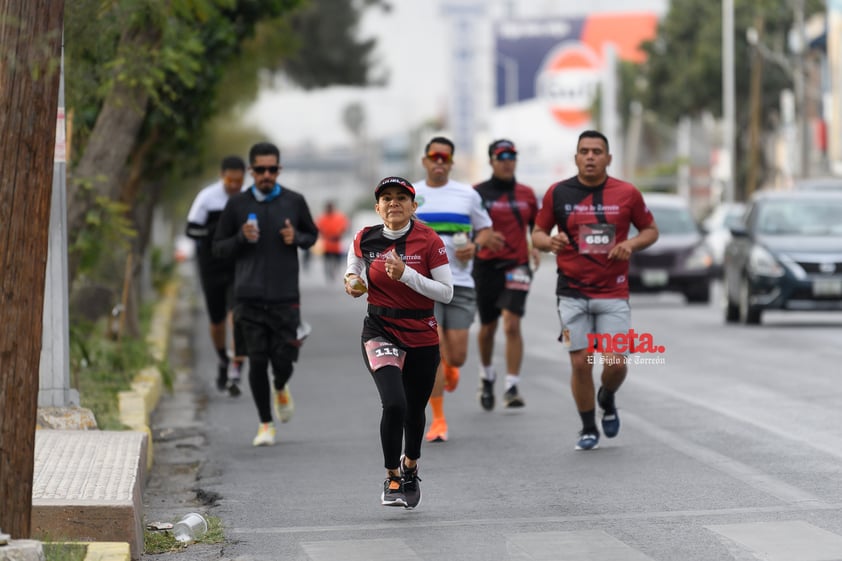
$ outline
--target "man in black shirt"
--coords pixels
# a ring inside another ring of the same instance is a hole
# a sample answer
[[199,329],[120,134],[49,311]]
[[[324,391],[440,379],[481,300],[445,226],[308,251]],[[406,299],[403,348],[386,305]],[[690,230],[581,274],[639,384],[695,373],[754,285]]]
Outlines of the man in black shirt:
[[275,438],[267,367],[272,364],[275,414],[282,423],[288,421],[292,413],[292,400],[287,385],[293,371],[293,363],[297,361],[300,342],[296,331],[300,324],[299,249],[311,248],[319,235],[304,196],[278,183],[277,178],[281,169],[279,149],[273,144],[261,142],[250,148],[249,162],[255,185],[230,199],[223,212],[216,232],[213,249],[214,255],[235,258],[235,321],[241,330],[249,360],[249,382],[260,420],[259,430],[253,441],[254,446],[273,445]]

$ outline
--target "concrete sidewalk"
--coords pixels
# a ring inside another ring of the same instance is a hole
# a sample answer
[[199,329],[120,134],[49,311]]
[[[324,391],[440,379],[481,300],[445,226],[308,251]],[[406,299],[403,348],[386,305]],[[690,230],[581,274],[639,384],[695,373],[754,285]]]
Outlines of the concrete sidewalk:
[[163,394],[163,377],[157,365],[167,359],[170,348],[170,332],[175,306],[179,298],[180,282],[175,281],[166,287],[154,310],[148,340],[155,363],[137,373],[129,390],[119,394],[120,419],[131,431],[99,431],[90,421],[90,412],[80,408],[68,408],[62,411],[39,411],[39,429],[36,433],[33,494],[33,537],[49,541],[102,542],[102,546],[90,544],[86,561],[124,561],[141,559],[144,548],[145,513],[142,496],[153,461],[153,443],[150,419]]

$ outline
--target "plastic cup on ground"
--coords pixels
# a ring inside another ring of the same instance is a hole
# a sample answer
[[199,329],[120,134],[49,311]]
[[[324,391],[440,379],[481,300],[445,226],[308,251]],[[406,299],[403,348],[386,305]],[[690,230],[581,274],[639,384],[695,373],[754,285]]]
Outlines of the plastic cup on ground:
[[207,532],[208,528],[208,524],[206,519],[201,514],[193,512],[186,515],[173,526],[173,534],[176,540],[183,543],[191,542],[197,540]]

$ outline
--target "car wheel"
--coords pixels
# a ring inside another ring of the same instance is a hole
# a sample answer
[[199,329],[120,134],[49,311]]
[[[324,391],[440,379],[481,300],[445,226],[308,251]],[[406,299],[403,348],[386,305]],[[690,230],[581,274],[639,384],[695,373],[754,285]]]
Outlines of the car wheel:
[[687,290],[684,295],[689,303],[709,303],[710,299],[710,284],[706,282]]
[[759,307],[750,305],[750,287],[747,279],[743,278],[740,283],[739,306],[739,316],[741,321],[749,325],[756,325],[760,323],[762,310]]

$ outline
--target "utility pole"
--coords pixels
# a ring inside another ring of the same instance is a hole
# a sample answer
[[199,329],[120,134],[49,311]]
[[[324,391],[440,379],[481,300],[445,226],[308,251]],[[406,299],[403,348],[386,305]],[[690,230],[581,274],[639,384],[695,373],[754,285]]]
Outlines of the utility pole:
[[67,229],[66,225],[67,211],[66,192],[67,142],[64,94],[64,59],[62,46],[61,68],[56,135],[49,233],[49,244],[46,274],[43,322],[43,335],[40,365],[38,407],[69,407],[80,403],[78,391],[70,388],[69,349],[69,306]]
[[613,43],[607,43],[603,49],[604,70],[601,85],[602,102],[601,107],[601,120],[603,131],[614,143],[612,165],[619,170],[624,169],[625,149],[620,131],[617,106],[618,80],[618,62],[617,49]]
[[762,17],[758,16],[755,21],[754,33],[756,37],[748,42],[752,45],[750,88],[750,115],[749,138],[749,165],[748,165],[745,197],[747,201],[757,188],[761,139],[762,103],[761,97],[762,91],[763,59],[757,46],[764,29],[765,22]]
[[794,52],[796,61],[793,70],[793,79],[798,113],[799,135],[800,177],[806,177],[810,176],[810,158],[811,138],[808,111],[806,66],[808,53],[805,24],[805,0],[795,0],[795,11],[794,15],[795,31],[797,37]]
[[0,98],[3,102],[0,112],[0,159],[3,163],[3,172],[0,176],[0,239],[4,240],[0,250],[0,338],[0,527],[17,540],[30,537],[35,433],[42,334],[42,317],[47,256],[59,82],[59,71],[64,5],[64,0],[0,0],[0,71]]
[[723,99],[723,149],[728,159],[727,170],[727,177],[724,187],[724,202],[731,202],[735,200],[734,191],[736,172],[735,160],[736,98],[734,56],[734,0],[723,0],[722,9],[722,51],[723,55],[722,64]]

